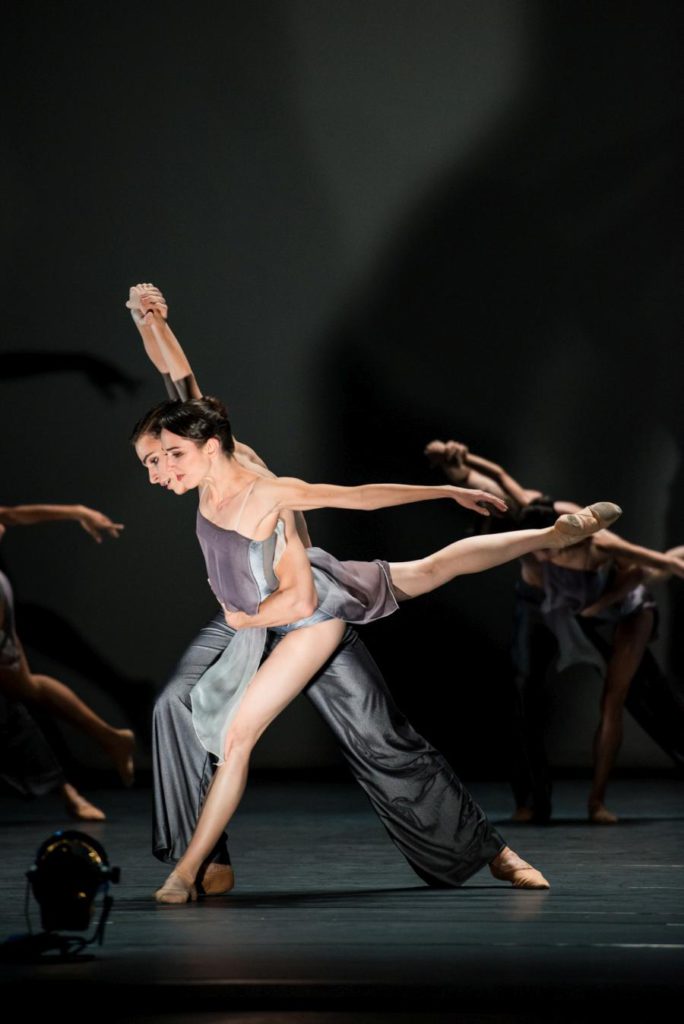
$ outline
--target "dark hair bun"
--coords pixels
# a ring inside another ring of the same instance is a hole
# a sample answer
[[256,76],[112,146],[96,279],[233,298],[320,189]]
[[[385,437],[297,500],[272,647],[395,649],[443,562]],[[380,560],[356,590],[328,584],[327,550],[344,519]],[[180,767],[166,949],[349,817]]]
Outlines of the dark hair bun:
[[234,440],[226,407],[219,399],[211,396],[205,396],[198,399],[193,399],[183,402],[179,401],[167,403],[162,410],[158,419],[160,431],[166,429],[175,434],[203,444],[213,437],[220,439],[222,450],[230,456],[234,450]]

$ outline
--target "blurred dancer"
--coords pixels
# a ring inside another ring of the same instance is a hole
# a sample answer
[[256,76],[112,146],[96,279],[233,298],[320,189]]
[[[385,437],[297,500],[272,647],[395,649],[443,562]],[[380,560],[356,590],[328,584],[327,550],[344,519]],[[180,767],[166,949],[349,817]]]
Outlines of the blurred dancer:
[[[0,693],[8,702],[21,702],[27,709],[36,708],[66,720],[95,741],[112,762],[125,785],[131,785],[134,777],[133,754],[135,740],[131,729],[115,729],[98,715],[65,684],[49,676],[33,672],[28,663],[15,627],[13,595],[8,578],[0,572]],[[116,538],[124,527],[99,512],[79,505],[21,505],[0,507],[0,529],[3,534],[8,527],[25,526],[52,521],[74,520],[100,544],[103,534]],[[28,735],[34,735],[36,752],[40,747],[40,757],[47,759],[45,748],[24,716],[18,711],[9,715],[17,724],[21,718]],[[84,800],[71,788],[64,794],[73,812],[82,817],[77,805]],[[91,810],[81,808],[90,819],[105,816],[91,805]],[[27,750],[23,740],[16,749]]]
[[[521,560],[521,579],[517,587],[513,655],[516,689],[516,733],[513,784],[517,807],[513,820],[545,822],[551,815],[551,783],[543,740],[542,692],[548,668],[556,655],[558,671],[580,662],[594,666],[603,676],[599,723],[594,738],[594,776],[588,802],[589,820],[598,824],[615,824],[619,818],[605,806],[606,787],[622,741],[624,706],[674,760],[684,764],[684,694],[680,686],[671,688],[648,648],[656,627],[656,603],[646,585],[684,574],[684,549],[678,548],[662,553],[630,543],[606,529],[565,552],[539,552]],[[449,479],[458,479],[462,486],[486,487],[511,502],[511,518],[518,523],[540,527],[552,523],[559,512],[579,507],[570,502],[556,500],[521,485],[502,466],[469,452],[467,446],[454,441],[431,441],[425,451],[432,464],[440,466]]]

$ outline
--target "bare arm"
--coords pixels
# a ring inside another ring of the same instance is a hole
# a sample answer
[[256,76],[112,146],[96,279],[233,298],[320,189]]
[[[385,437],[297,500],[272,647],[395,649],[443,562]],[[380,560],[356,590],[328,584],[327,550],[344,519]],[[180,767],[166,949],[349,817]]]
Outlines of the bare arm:
[[598,600],[581,611],[579,617],[590,618],[596,616],[608,608],[623,601],[634,588],[643,582],[647,575],[648,570],[641,566],[631,565],[619,571],[610,587],[602,594]]
[[235,629],[286,625],[311,615],[316,609],[318,600],[310,564],[296,527],[293,513],[285,512],[282,517],[285,526],[286,548],[277,566],[277,574],[279,581],[279,588],[262,602],[256,614],[252,616],[242,612],[226,612],[226,620],[229,626]]
[[[168,306],[160,290],[150,283],[136,285],[131,288],[127,305],[140,334],[147,356],[164,379],[169,397],[183,400],[202,397],[202,392],[180,343],[167,322]],[[235,439],[235,454],[241,464],[257,472],[264,470],[268,475],[272,475],[266,464],[253,449]],[[295,522],[302,544],[306,547],[311,547],[311,538],[303,515],[297,512]]]
[[480,502],[489,502],[501,511],[506,511],[506,505],[502,499],[483,491],[467,489],[451,485],[433,486],[418,486],[398,484],[368,484],[350,487],[327,484],[311,484],[298,479],[281,477],[267,483],[268,492],[261,492],[266,500],[273,499],[273,504],[267,513],[279,513],[283,510],[304,511],[320,508],[336,508],[368,511],[418,502],[448,498],[484,516],[490,515],[486,508],[481,507]]
[[[647,548],[639,549],[659,558],[665,558],[667,563],[657,568],[649,566],[645,561],[639,564],[625,562],[616,574],[612,586],[596,601],[579,613],[586,619],[598,614],[605,609],[624,600],[631,590],[643,583],[651,586],[655,584],[664,583],[675,575],[682,575],[684,564],[684,547],[679,546],[662,554],[658,551],[651,551]],[[621,548],[637,548],[637,545],[631,544],[613,534],[608,540],[609,545],[614,538]],[[603,540],[596,535],[594,542]],[[617,558],[617,565],[624,560]]]
[[[258,475],[275,480],[275,475],[268,468],[265,462],[247,445],[235,441],[235,458],[240,464]],[[295,526],[301,542],[305,549],[312,546],[311,540],[305,518],[302,512],[294,512],[294,518]]]
[[99,543],[102,539],[100,533],[105,532],[116,539],[124,527],[123,524],[112,522],[106,515],[82,505],[21,505],[0,507],[0,524],[6,527],[15,526],[28,526],[50,521],[75,521]]
[[[473,476],[485,479],[492,478],[498,485],[505,496],[510,496],[516,503],[522,507],[529,505],[534,498],[541,496],[541,492],[525,488],[501,466],[473,453],[468,452],[466,456],[466,463],[471,469],[471,474],[469,478],[469,486],[472,486],[471,480]],[[475,485],[482,487],[481,483]]]
[[466,445],[452,440],[444,442],[435,440],[426,445],[425,454],[434,466],[439,466],[450,481],[455,484],[460,484],[470,489],[479,488],[504,499],[509,499],[519,506],[526,506],[535,497],[539,496],[540,492],[526,490],[498,464],[471,453]]
[[[684,561],[681,556],[681,549],[674,549],[665,553],[660,552],[630,543],[609,530],[602,530],[594,536],[593,543],[600,550],[616,558],[657,570],[664,570],[684,578]],[[680,552],[678,555],[672,552]]]
[[[165,379],[168,393],[183,400],[202,397],[202,393],[196,380],[188,360],[178,340],[167,322],[168,308],[161,292],[150,282],[131,287],[127,304],[141,336],[146,353],[155,367]],[[167,385],[170,381],[172,385],[172,389]]]

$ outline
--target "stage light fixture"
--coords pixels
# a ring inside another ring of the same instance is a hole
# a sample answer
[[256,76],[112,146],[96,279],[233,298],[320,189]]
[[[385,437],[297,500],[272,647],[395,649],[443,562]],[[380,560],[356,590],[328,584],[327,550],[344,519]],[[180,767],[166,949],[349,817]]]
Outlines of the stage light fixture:
[[[26,911],[29,930],[27,935],[12,937],[0,947],[0,959],[40,959],[44,954],[57,951],[59,957],[75,958],[86,946],[96,942],[102,945],[105,925],[114,900],[108,891],[110,882],[118,883],[120,879],[120,868],[110,866],[106,852],[100,843],[85,833],[75,830],[60,830],[48,837],[38,849],[34,863],[27,873]],[[43,932],[38,935],[31,932],[28,910],[28,888],[29,884],[40,907]],[[61,936],[58,931],[87,931],[93,917],[96,897],[101,893],[103,897],[99,921],[90,939],[74,936]]]

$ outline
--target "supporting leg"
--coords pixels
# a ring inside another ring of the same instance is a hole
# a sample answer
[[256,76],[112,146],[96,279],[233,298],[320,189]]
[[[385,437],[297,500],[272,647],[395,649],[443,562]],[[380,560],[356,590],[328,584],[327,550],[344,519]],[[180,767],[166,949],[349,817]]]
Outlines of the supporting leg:
[[652,632],[653,624],[653,610],[641,609],[618,624],[616,628],[612,654],[608,663],[605,682],[601,700],[601,717],[594,740],[594,777],[589,799],[589,817],[592,822],[602,824],[615,824],[619,818],[605,807],[605,793],[609,777],[622,742],[623,726],[623,708],[631,682],[639,666]]
[[335,736],[355,778],[362,787],[396,847],[423,881],[435,888],[457,888],[509,848],[443,756],[415,730],[396,706],[378,667],[355,631],[349,627],[339,649],[305,691]]
[[181,903],[196,898],[195,879],[201,867],[225,829],[239,803],[245,788],[251,751],[267,727],[307,684],[339,644],[345,628],[344,623],[338,620],[330,620],[288,634],[261,666],[251,681],[226,736],[225,760],[216,772],[193,836],[184,854],[162,888],[155,894],[159,903]]

